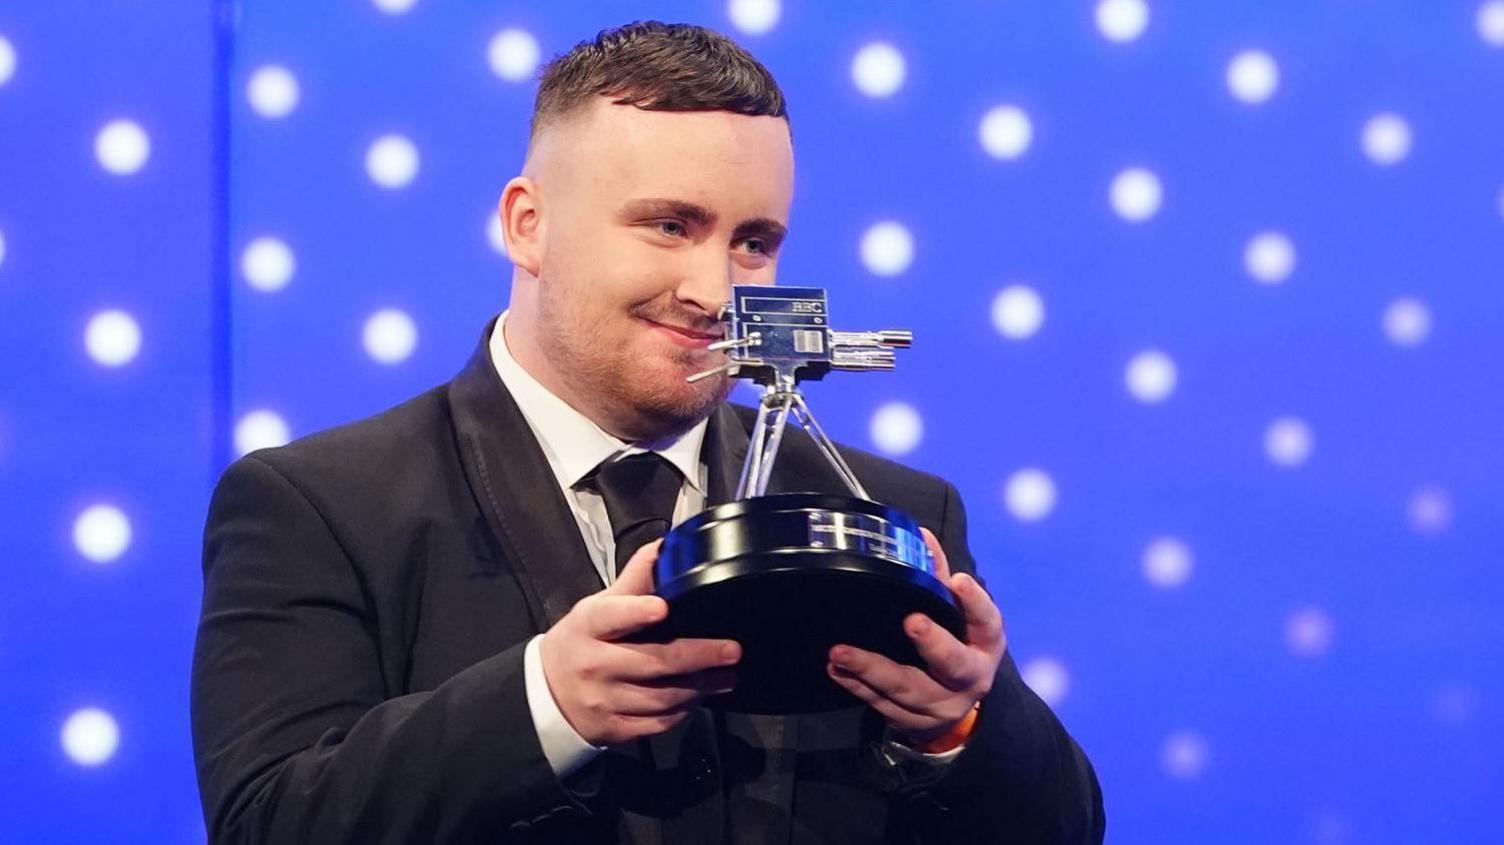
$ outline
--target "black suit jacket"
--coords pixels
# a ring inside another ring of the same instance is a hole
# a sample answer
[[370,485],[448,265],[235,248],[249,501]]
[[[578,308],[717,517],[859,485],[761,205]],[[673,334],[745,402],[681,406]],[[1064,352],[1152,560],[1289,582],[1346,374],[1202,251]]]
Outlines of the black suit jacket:
[[[553,774],[534,731],[524,689],[523,646],[601,584],[546,459],[489,359],[491,321],[467,367],[453,380],[377,416],[242,458],[224,472],[210,504],[204,542],[204,597],[191,677],[193,741],[203,806],[214,842],[959,842],[1096,842],[1104,835],[1100,791],[1085,756],[1005,657],[966,749],[948,766],[892,765],[880,752],[881,718],[854,699],[851,709],[799,717],[716,716],[703,709],[669,733],[602,755],[563,783]],[[874,498],[905,510],[938,534],[955,571],[974,571],[958,494],[950,483],[855,450],[842,450]],[[705,443],[711,504],[729,499],[748,443],[749,410],[726,405],[711,416]],[[789,433],[771,485],[778,490],[843,491],[807,436]]]

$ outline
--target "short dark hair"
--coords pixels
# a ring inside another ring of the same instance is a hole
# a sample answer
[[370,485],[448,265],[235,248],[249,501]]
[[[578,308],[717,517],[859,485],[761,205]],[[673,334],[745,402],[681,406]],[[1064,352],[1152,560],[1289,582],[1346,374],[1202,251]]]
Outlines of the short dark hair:
[[615,97],[614,104],[661,111],[725,111],[754,116],[788,117],[784,96],[769,70],[727,36],[695,25],[640,21],[600,31],[593,40],[583,41],[545,66],[541,73],[529,135],[534,139],[542,127],[601,96]]

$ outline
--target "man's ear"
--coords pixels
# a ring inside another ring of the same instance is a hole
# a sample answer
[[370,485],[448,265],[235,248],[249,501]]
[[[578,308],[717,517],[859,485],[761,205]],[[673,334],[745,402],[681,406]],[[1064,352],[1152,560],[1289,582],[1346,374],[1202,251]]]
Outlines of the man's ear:
[[542,238],[543,228],[541,198],[537,184],[526,176],[519,176],[510,180],[505,187],[498,208],[506,244],[507,253],[513,264],[536,278],[540,273],[543,250]]

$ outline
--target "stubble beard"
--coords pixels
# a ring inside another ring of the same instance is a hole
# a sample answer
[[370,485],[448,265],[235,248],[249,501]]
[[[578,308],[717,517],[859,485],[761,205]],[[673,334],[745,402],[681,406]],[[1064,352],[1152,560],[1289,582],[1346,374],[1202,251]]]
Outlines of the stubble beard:
[[[626,321],[615,315],[605,315],[593,321],[568,313],[551,296],[540,299],[542,351],[571,392],[589,407],[576,408],[596,419],[607,431],[633,443],[660,442],[676,438],[710,415],[730,395],[731,379],[721,372],[691,384],[684,381],[686,375],[721,364],[723,356],[681,347],[655,354],[656,361],[633,356],[628,338],[618,337]],[[648,316],[654,309],[642,305],[629,312],[637,316]]]

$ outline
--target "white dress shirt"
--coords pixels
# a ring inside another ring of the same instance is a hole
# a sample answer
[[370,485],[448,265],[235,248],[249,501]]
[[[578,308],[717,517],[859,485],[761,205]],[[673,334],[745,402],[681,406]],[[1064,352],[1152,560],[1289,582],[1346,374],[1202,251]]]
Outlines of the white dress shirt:
[[[676,467],[684,478],[671,521],[675,525],[704,509],[708,470],[699,457],[707,425],[705,419],[675,440],[646,447],[627,443],[600,429],[595,423],[548,390],[517,363],[508,350],[504,334],[507,312],[501,313],[488,343],[494,368],[520,410],[541,447],[571,511],[603,585],[614,582],[615,541],[603,500],[597,492],[575,486],[601,463],[648,451],[656,452]],[[528,706],[545,756],[557,777],[564,778],[604,750],[581,737],[564,717],[548,687],[540,656],[540,634],[530,640],[524,650],[524,680]],[[884,745],[899,756],[944,763],[959,755],[959,749],[939,755],[922,754],[890,741]]]
[[[653,450],[674,465],[685,479],[676,502],[672,521],[674,525],[704,509],[708,471],[699,457],[707,423],[705,419],[673,441],[646,448],[624,442],[599,428],[595,423],[548,390],[517,363],[507,348],[503,331],[507,315],[504,311],[490,336],[489,347],[494,366],[541,447],[573,515],[603,585],[610,585],[615,579],[615,541],[603,500],[597,492],[575,486],[601,463]],[[604,749],[582,739],[561,713],[547,685],[541,661],[538,635],[528,642],[524,654],[525,685],[529,708],[546,758],[557,775],[564,778]]]

